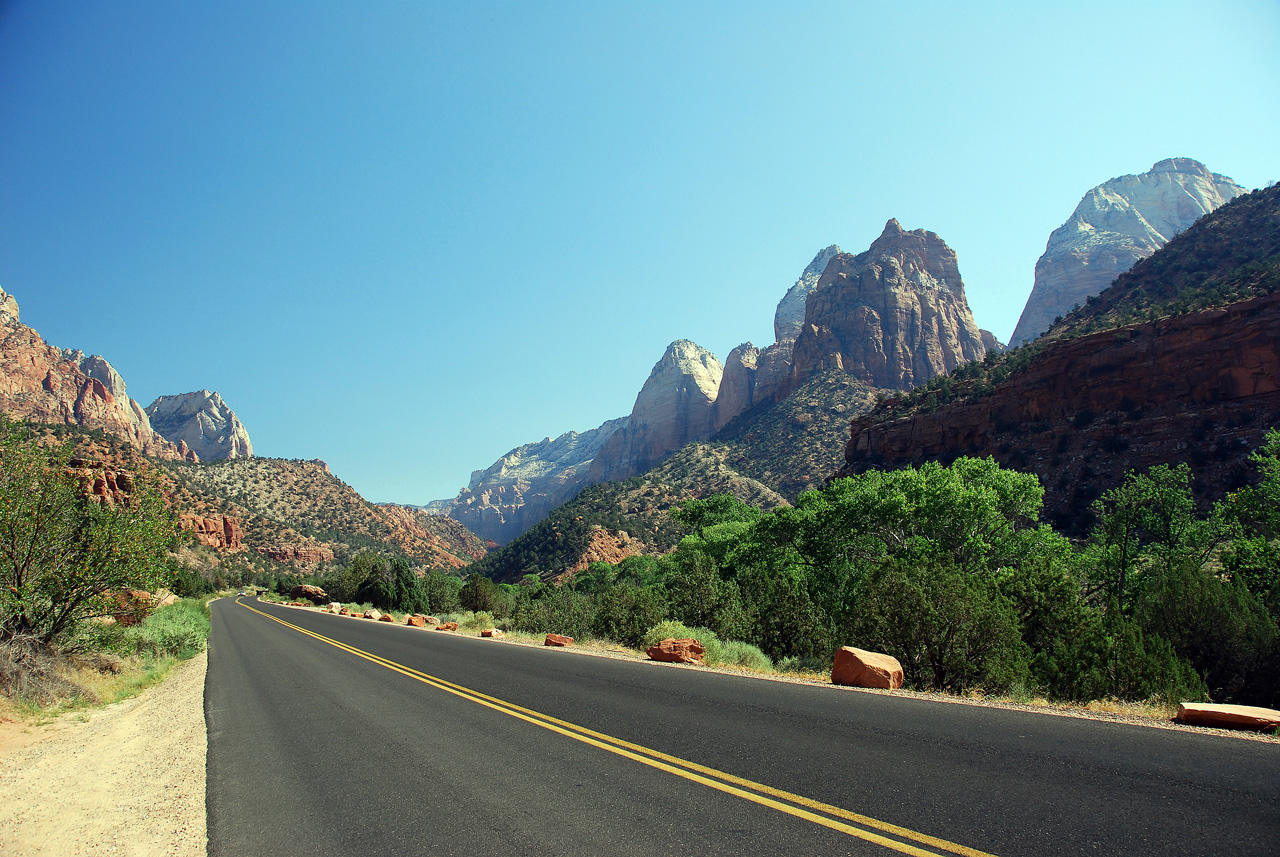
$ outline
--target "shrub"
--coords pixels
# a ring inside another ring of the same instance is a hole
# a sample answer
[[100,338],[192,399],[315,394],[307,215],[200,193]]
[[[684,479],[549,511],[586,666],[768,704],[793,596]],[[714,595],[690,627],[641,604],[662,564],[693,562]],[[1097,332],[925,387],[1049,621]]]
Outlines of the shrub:
[[704,662],[711,666],[738,666],[761,672],[770,672],[774,669],[772,662],[758,647],[742,641],[732,640],[720,642],[713,650],[709,650]]
[[595,611],[592,629],[594,635],[615,641],[632,648],[639,647],[646,630],[662,619],[666,608],[665,599],[660,591],[626,585],[615,585],[595,595]]
[[158,658],[175,657],[182,659],[191,658],[203,650],[210,630],[210,625],[206,608],[200,601],[193,599],[182,599],[174,604],[158,609],[137,625],[126,628],[122,636],[124,646],[130,651]]

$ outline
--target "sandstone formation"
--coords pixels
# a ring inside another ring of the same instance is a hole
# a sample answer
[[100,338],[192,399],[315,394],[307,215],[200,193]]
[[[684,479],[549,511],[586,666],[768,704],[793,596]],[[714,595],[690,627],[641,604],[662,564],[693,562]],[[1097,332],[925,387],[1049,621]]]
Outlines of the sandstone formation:
[[334,558],[333,550],[327,547],[318,545],[301,545],[275,546],[263,545],[256,548],[257,552],[276,562],[296,562],[306,564],[312,564],[322,562],[332,562]]
[[804,324],[807,301],[818,285],[827,266],[841,251],[837,245],[831,245],[819,251],[776,307],[774,323],[775,342],[762,350],[748,342],[736,347],[727,358],[715,406],[715,430],[719,431],[735,417],[758,404],[771,402],[784,395],[790,382],[793,347]]
[[647,656],[652,660],[664,662],[696,664],[701,662],[706,652],[705,648],[697,639],[687,638],[681,639],[667,638],[650,647],[646,651]]
[[1051,234],[1044,253],[1036,263],[1033,289],[1009,343],[1012,348],[1035,338],[1049,328],[1056,317],[1063,316],[1109,286],[1116,277],[1158,249],[1204,214],[1212,211],[1247,191],[1229,178],[1209,171],[1204,165],[1187,157],[1161,160],[1147,173],[1114,178],[1088,191],[1066,223]]
[[573,644],[574,638],[562,635],[552,633],[548,633],[544,641],[544,646],[557,647],[566,647]]
[[832,684],[868,688],[895,689],[903,687],[904,674],[900,662],[892,656],[847,646],[840,649],[835,653],[831,677]]
[[11,325],[19,323],[19,307],[15,299],[0,287],[0,324]]
[[724,364],[724,370],[715,403],[715,417],[714,428],[717,432],[735,417],[752,407],[756,401],[756,382],[760,350],[748,342],[735,347],[730,353]]
[[986,350],[967,303],[955,253],[936,234],[924,230],[904,231],[896,220],[889,220],[882,234],[866,252],[857,255],[839,254],[830,261],[818,285],[806,302],[806,320],[793,350],[791,375],[784,394],[823,370],[839,369],[874,388],[905,390],[985,355]]
[[807,299],[818,286],[820,280],[830,260],[842,252],[838,246],[833,244],[819,251],[811,262],[803,271],[797,281],[785,294],[776,308],[774,323],[775,342],[794,341],[799,335],[805,323]]
[[217,460],[252,456],[252,446],[247,431],[234,412],[221,398],[218,392],[201,391],[158,397],[145,410],[155,431],[174,443],[183,442],[203,460]]
[[193,533],[199,543],[223,551],[236,552],[244,549],[242,542],[242,528],[238,520],[230,516],[220,515],[180,514],[178,520],[179,528]]
[[646,471],[689,442],[708,438],[715,430],[715,404],[724,368],[712,354],[689,340],[677,340],[669,345],[640,391],[627,423],[606,440],[592,462],[588,480],[593,483],[626,479]]
[[5,323],[0,325],[0,408],[13,418],[48,424],[75,425],[90,429],[99,429],[123,439],[145,454],[161,458],[194,460],[195,456],[180,452],[178,448],[153,430],[143,409],[126,394],[124,382],[105,359],[47,345],[36,331],[4,315]]
[[615,565],[628,557],[644,554],[644,543],[640,540],[634,539],[625,531],[612,532],[597,525],[592,529],[587,546],[576,563],[556,578],[557,583],[566,580],[574,574],[584,570],[593,562],[604,562]]
[[311,585],[296,585],[290,591],[290,597],[296,599],[306,599],[317,605],[327,602],[328,598],[327,594],[322,588]]
[[585,433],[572,431],[513,449],[488,468],[473,472],[468,486],[455,498],[442,506],[441,513],[463,524],[471,532],[500,544],[506,544],[545,517],[550,511],[575,495],[585,483],[593,460],[604,443],[628,421],[619,417]]
[[872,468],[899,467],[931,460],[950,461],[959,455],[992,456],[1002,464],[1038,474],[1046,487],[1045,514],[1059,529],[1079,536],[1089,523],[1089,503],[1102,491],[1122,483],[1126,473],[1162,463],[1188,462],[1195,476],[1194,488],[1203,496],[1221,496],[1245,483],[1248,473],[1244,460],[1271,426],[1280,425],[1280,292],[1214,309],[1048,343],[1027,367],[981,397],[889,420],[873,414],[852,421],[842,476]]
[[1184,703],[1179,704],[1176,721],[1192,725],[1232,729],[1241,729],[1262,731],[1280,728],[1280,710],[1268,708],[1242,705]]

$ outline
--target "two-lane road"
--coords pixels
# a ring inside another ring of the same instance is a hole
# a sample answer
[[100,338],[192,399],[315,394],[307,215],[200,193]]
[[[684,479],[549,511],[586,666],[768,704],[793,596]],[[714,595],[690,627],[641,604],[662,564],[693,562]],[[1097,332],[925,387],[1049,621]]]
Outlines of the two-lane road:
[[301,611],[240,599],[214,602],[207,685],[209,854],[243,856],[308,854],[750,855],[813,854],[1055,855],[1082,854],[1280,855],[1280,746],[1229,738],[776,682],[540,649]]

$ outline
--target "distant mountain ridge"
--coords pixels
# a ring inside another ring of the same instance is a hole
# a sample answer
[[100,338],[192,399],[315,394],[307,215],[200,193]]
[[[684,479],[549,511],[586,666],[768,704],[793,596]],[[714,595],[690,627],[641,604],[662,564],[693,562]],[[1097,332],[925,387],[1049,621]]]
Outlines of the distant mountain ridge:
[[1044,252],[1036,264],[1034,286],[1009,342],[1012,347],[1034,339],[1048,329],[1056,317],[1063,316],[1109,286],[1115,278],[1152,253],[1205,214],[1215,210],[1246,191],[1227,176],[1213,173],[1199,162],[1189,158],[1169,158],[1156,163],[1148,173],[1121,176],[1102,183],[1085,194],[1070,218],[1050,235]]

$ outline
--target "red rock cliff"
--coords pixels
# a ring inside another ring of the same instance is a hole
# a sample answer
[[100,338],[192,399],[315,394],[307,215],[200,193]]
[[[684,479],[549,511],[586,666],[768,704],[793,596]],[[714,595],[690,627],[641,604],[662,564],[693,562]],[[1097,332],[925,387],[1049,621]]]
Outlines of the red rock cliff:
[[1046,487],[1046,515],[1062,528],[1077,532],[1088,523],[1088,505],[1100,492],[1121,483],[1128,469],[1140,470],[1159,463],[1188,462],[1196,476],[1196,490],[1209,498],[1241,485],[1248,477],[1245,455],[1259,444],[1266,429],[1280,424],[1280,294],[1276,294],[1215,309],[1048,344],[1026,370],[1010,378],[984,397],[889,421],[878,421],[874,414],[852,421],[845,465],[837,475],[850,475],[875,467],[896,467],[931,460],[950,460],[960,455],[993,456],[1003,464],[1039,474]]

